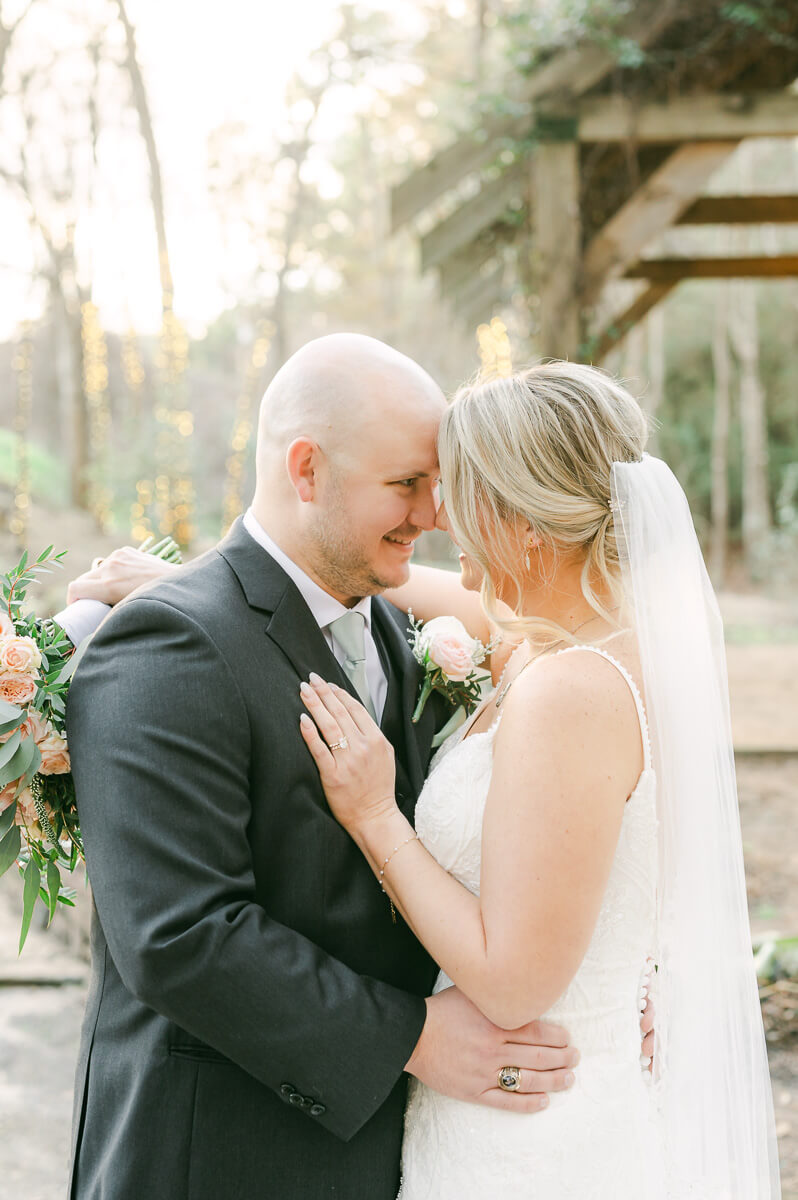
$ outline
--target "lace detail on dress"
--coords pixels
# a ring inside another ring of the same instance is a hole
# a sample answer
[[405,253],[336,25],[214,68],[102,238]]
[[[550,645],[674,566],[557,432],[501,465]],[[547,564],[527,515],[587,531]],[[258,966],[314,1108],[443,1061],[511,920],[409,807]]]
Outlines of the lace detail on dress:
[[[401,1200],[491,1200],[504,1193],[530,1200],[665,1200],[653,1090],[640,1065],[639,1001],[641,983],[654,939],[656,864],[656,787],[643,702],[631,676],[612,656],[595,648],[621,671],[635,695],[644,741],[645,767],[625,807],[615,857],[593,936],[576,975],[546,1017],[565,1026],[582,1055],[573,1089],[552,1095],[548,1110],[528,1116],[457,1102],[411,1080],[405,1127]],[[416,830],[437,861],[474,894],[479,894],[482,822],[491,779],[494,740],[501,716],[487,730],[471,734],[464,725],[439,748],[416,809]],[[434,988],[438,992],[452,983],[442,972]]]

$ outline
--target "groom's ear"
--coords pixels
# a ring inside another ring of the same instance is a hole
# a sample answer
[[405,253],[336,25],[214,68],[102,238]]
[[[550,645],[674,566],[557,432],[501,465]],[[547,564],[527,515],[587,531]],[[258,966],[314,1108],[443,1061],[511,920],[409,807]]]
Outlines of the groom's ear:
[[286,453],[286,468],[292,484],[300,500],[304,503],[310,502],[314,499],[318,482],[318,470],[320,463],[321,451],[317,444],[307,438],[302,437],[294,440],[289,446]]

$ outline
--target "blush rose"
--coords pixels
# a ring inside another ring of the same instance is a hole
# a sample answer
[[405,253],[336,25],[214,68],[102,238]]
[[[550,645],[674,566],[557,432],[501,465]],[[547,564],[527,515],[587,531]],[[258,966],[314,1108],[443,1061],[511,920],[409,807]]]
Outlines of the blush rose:
[[0,643],[0,668],[8,672],[13,672],[21,674],[33,674],[41,664],[41,652],[33,639],[29,637],[6,637]]
[[437,617],[424,624],[421,635],[421,647],[425,650],[433,664],[441,669],[447,678],[457,681],[464,681],[475,667],[475,657],[479,648],[477,643],[468,633],[460,621],[453,617]]
[[34,698],[36,691],[36,680],[29,675],[10,671],[0,672],[0,699],[12,704],[20,706],[30,703]]

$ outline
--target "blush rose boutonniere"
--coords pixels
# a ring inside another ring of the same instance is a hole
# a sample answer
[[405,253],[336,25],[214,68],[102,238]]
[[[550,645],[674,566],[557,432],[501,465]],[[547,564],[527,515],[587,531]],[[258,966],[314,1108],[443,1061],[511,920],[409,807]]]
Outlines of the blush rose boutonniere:
[[455,710],[452,716],[433,741],[433,747],[438,745],[461,724],[482,698],[484,685],[490,681],[490,674],[478,669],[494,648],[494,644],[485,645],[477,639],[471,637],[461,622],[456,617],[444,616],[435,618],[425,623],[418,622],[410,612],[409,619],[412,630],[410,643],[413,655],[424,671],[418,699],[412,719],[415,724],[419,721],[429,698],[434,690],[444,695]]

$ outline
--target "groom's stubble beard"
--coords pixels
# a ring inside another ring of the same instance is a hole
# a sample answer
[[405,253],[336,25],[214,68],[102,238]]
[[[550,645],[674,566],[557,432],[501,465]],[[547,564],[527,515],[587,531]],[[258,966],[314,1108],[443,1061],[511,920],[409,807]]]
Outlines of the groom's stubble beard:
[[337,480],[331,480],[326,504],[318,513],[306,534],[305,551],[308,563],[317,577],[325,586],[338,595],[356,598],[377,594],[394,585],[391,581],[380,578],[370,561],[365,546],[358,541],[358,529],[346,509],[344,489]]

